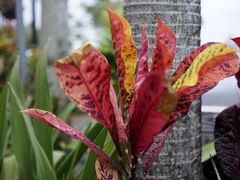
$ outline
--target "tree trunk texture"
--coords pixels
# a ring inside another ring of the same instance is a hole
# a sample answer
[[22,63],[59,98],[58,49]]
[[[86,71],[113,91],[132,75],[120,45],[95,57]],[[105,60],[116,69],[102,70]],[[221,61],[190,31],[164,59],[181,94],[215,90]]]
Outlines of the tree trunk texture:
[[48,51],[49,59],[50,59],[52,63],[55,59],[66,56],[70,47],[68,35],[69,35],[68,23],[67,0],[42,0],[42,26],[40,34],[40,45],[42,49],[50,37],[51,43],[50,47]]
[[[133,32],[133,37],[136,43],[137,48],[140,49],[141,37],[141,33],[145,20],[148,32],[150,56],[152,56],[155,45],[155,35],[157,22],[156,15],[160,15],[161,20],[165,22],[175,33],[177,40],[177,50],[174,63],[170,74],[172,74],[182,60],[194,49],[200,44],[200,31],[201,25],[200,4],[200,0],[125,0],[125,4],[124,8],[125,16],[131,25]],[[196,100],[191,106],[188,114],[177,122],[176,126],[171,134],[167,137],[164,148],[154,163],[147,176],[147,179],[169,179],[174,180],[178,179],[191,180],[200,179],[201,163],[201,105],[200,100]]]
[[68,9],[67,4],[68,0],[42,0],[42,22],[39,41],[42,50],[44,46],[48,41],[50,37],[50,46],[48,50],[49,65],[48,68],[49,82],[51,85],[51,92],[53,96],[58,98],[58,102],[61,107],[66,101],[66,97],[63,93],[57,81],[56,72],[54,67],[52,66],[55,60],[59,58],[62,58],[67,55],[70,48],[69,38],[68,15]]

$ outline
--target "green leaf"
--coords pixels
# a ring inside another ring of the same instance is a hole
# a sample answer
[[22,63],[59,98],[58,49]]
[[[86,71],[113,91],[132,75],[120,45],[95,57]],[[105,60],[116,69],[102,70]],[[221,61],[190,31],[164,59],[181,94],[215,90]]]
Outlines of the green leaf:
[[[70,114],[74,109],[76,107],[74,103],[70,102],[69,103],[65,105],[62,109],[57,115],[57,117],[58,117],[64,121],[66,122],[68,117],[69,117]],[[55,142],[60,132],[60,131],[53,129],[53,143]]]
[[[69,168],[68,174],[67,175],[66,180],[71,179],[72,173],[73,170],[75,166],[75,162],[77,162],[78,161],[77,156],[78,151],[74,151],[73,158],[71,162],[71,164]],[[89,123],[84,133],[85,136],[89,131],[92,124],[93,123]]]
[[8,129],[7,124],[7,111],[8,93],[8,89],[6,86],[3,91],[0,95],[0,148],[0,173],[1,173],[3,158],[4,158],[7,142],[8,137],[7,134]]
[[[84,154],[86,152],[87,148],[86,146],[81,143],[79,143],[75,149],[69,154],[65,156],[57,163],[56,168],[56,172],[58,179],[62,179],[63,177],[67,175],[71,168],[71,164],[74,164],[74,166],[77,164]],[[103,126],[102,125],[97,123],[98,124],[95,124],[87,134],[84,134],[92,141],[98,136],[100,132],[103,128]]]
[[[47,111],[52,112],[52,98],[50,94],[50,89],[48,81],[47,69],[48,51],[50,43],[48,42],[45,46],[42,54],[40,58],[37,63],[36,70],[35,94],[35,103],[34,107],[40,109],[46,110]],[[47,156],[51,164],[52,162],[52,153],[53,151],[52,138],[50,138],[52,135],[52,128],[48,126],[44,123],[40,121],[34,121],[34,124],[36,136],[39,142]]]
[[202,146],[202,155],[201,155],[202,157],[201,162],[204,162],[211,158],[210,155],[213,156],[217,155],[216,154],[215,147],[214,148],[214,143],[213,141],[206,144],[207,145]]
[[[35,162],[33,157],[32,154],[32,148],[27,130],[20,112],[15,99],[10,90],[9,95],[9,104],[11,108],[9,109],[11,132],[12,147],[18,164],[20,175],[22,179],[30,179],[28,180],[34,179],[33,170]],[[19,61],[16,61],[16,62],[12,70],[10,77],[10,81],[12,84],[12,89],[17,89],[16,93],[15,94],[18,98],[21,103],[25,105],[25,100],[23,91],[19,77]]]
[[15,156],[13,155],[10,156],[5,158],[3,164],[3,169],[1,174],[0,175],[0,179],[5,180],[19,180],[19,171]]
[[[47,157],[39,143],[34,133],[33,128],[31,125],[31,122],[28,116],[19,112],[20,111],[25,109],[13,86],[12,87],[12,83],[11,79],[8,85],[11,91],[10,95],[11,101],[10,99],[11,105],[11,121],[12,135],[13,147],[14,151],[20,170],[25,177],[21,179],[33,179],[33,175],[40,179],[56,180],[55,174],[51,165],[47,158]],[[36,167],[36,173],[34,172]],[[33,159],[34,156],[35,162]]]
[[[85,179],[91,180],[95,180],[96,178],[95,168],[95,164],[97,157],[97,156],[94,152],[90,151],[89,152],[89,153],[87,161],[83,169],[82,168],[83,174],[81,176],[80,180],[87,180]],[[103,147],[107,134],[107,132],[108,132],[106,128],[105,128],[103,129],[102,129],[99,135],[98,135],[94,141],[94,145],[95,144],[100,147]]]

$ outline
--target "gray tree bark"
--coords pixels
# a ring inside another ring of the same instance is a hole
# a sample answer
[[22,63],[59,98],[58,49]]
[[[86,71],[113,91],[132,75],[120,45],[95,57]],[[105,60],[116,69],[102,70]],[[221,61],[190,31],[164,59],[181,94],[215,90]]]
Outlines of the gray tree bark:
[[[177,68],[181,60],[182,60],[195,48],[200,45],[200,31],[201,25],[200,4],[200,0],[124,0],[125,4],[124,8],[125,16],[131,25],[133,32],[133,37],[136,43],[137,48],[140,49],[141,35],[141,30],[145,21],[147,22],[146,26],[148,31],[150,49],[150,55],[152,55],[155,44],[156,20],[156,15],[160,15],[161,20],[163,21],[174,31],[177,38],[177,50],[174,63],[172,68],[171,73]],[[193,103],[188,114],[183,118],[177,122],[176,126],[171,134],[167,138],[164,148],[153,165],[148,174],[147,179],[173,179],[196,180],[200,179],[201,161],[201,114],[200,101],[198,100]]]
[[69,36],[68,21],[67,0],[42,0],[42,26],[40,34],[40,46],[43,47],[46,43],[48,40],[48,38],[51,38],[51,44],[49,50],[49,58],[50,60],[54,60],[58,58],[66,56],[68,53],[69,47],[70,47],[68,34]]

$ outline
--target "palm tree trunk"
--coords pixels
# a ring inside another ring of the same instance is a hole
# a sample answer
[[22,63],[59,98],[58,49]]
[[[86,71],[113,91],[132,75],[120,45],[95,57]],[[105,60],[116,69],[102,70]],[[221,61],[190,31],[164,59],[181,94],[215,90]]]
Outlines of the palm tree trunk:
[[69,39],[68,34],[69,36],[68,21],[67,0],[42,0],[42,26],[40,34],[40,45],[42,49],[50,37],[51,41],[51,44],[48,53],[50,60],[54,60],[58,58],[66,56],[68,53],[69,47]]
[[[160,18],[175,32],[177,39],[177,51],[173,67],[171,73],[177,68],[180,61],[195,48],[200,45],[200,31],[201,25],[200,4],[200,0],[151,0],[153,1],[145,0],[125,0],[125,4],[124,8],[126,17],[131,25],[133,32],[133,37],[136,43],[138,49],[139,49],[141,40],[141,30],[145,21],[147,22],[146,26],[148,31],[150,47],[150,54],[151,56],[155,45],[156,15],[160,15]],[[177,122],[176,126],[173,131],[168,137],[163,150],[158,157],[148,174],[148,179],[178,179],[191,180],[200,179],[201,158],[201,116],[200,101],[198,100],[193,103],[188,114],[183,118]]]

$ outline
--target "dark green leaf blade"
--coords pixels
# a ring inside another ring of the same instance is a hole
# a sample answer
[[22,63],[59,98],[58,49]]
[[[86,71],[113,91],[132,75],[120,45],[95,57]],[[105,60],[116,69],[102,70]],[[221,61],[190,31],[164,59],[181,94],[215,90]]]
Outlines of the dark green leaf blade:
[[[76,165],[78,161],[82,158],[83,154],[86,152],[87,148],[84,144],[80,143],[79,143],[77,147],[68,155],[61,159],[57,165],[56,166],[56,172],[58,179],[60,179],[70,171],[71,164],[74,163],[74,167]],[[92,127],[90,131],[86,134],[85,134],[92,142],[98,136],[100,132],[103,128],[104,127],[100,124],[98,123]],[[76,156],[76,158],[73,157]]]
[[[8,85],[11,91],[10,96],[12,105],[11,110],[11,115],[13,114],[15,116],[11,116],[12,137],[15,155],[17,159],[18,165],[20,168],[24,168],[24,173],[25,179],[31,179],[35,178],[35,176],[39,179],[56,180],[55,173],[45,153],[39,143],[34,133],[29,117],[20,113],[21,110],[25,109],[20,100],[13,86],[9,82]],[[20,166],[22,162],[25,166]]]
[[[52,98],[50,94],[50,89],[48,81],[47,68],[47,60],[48,51],[50,43],[48,42],[45,46],[42,54],[40,58],[37,63],[36,70],[35,92],[35,103],[34,107],[40,109],[41,109],[52,112]],[[52,138],[48,138],[52,136],[52,128],[40,121],[33,121],[34,124],[36,136],[39,142],[46,154],[50,162],[52,163],[52,153],[53,151]]]
[[[18,107],[15,99],[11,92],[9,95],[9,104],[11,108],[9,114],[10,114],[11,136],[13,150],[19,167],[19,171],[21,178],[30,180],[34,178],[33,172],[34,164],[35,163],[34,158],[32,155],[32,149],[28,133],[22,117]],[[17,89],[16,95],[22,103],[23,104],[25,104],[25,100],[23,91],[19,77],[19,62],[17,61],[14,66],[13,68],[9,79],[13,89]]]
[[1,174],[2,165],[6,148],[8,136],[7,135],[8,128],[7,125],[7,111],[8,93],[8,89],[6,86],[3,91],[0,95],[0,148],[0,172]]
[[[84,174],[82,174],[80,179],[82,180],[89,179],[87,180],[92,180],[96,179],[95,167],[95,163],[97,158],[96,154],[91,151],[90,150],[87,161],[83,169],[82,168],[83,173]],[[104,144],[107,134],[107,130],[108,129],[104,128],[97,137],[94,141],[94,145],[95,144],[100,147],[102,148]]]

